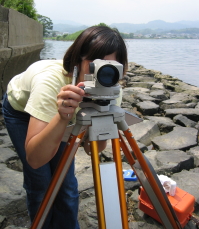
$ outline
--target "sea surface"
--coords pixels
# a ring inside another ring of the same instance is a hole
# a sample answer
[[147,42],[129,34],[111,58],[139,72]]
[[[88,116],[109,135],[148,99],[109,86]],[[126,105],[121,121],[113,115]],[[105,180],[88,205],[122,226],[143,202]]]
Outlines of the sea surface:
[[[157,70],[162,72],[162,74],[167,74],[180,79],[189,84],[199,87],[199,39],[134,39],[130,40],[125,40],[128,52],[128,61],[143,65],[145,68]],[[62,59],[66,51],[71,45],[74,42],[70,41],[60,41],[46,40],[44,49],[41,52],[41,59],[53,58],[58,59]]]

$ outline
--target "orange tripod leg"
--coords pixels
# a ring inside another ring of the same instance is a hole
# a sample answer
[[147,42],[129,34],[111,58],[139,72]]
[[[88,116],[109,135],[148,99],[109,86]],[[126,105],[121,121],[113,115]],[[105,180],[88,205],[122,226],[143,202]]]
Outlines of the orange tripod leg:
[[136,163],[135,162],[135,161],[130,151],[129,150],[129,149],[126,144],[120,132],[117,133],[119,133],[120,141],[120,145],[123,151],[123,152],[125,155],[127,159],[127,160],[131,166]]
[[116,165],[116,171],[117,175],[118,187],[120,203],[121,214],[123,229],[127,229],[129,228],[128,223],[128,217],[126,201],[125,194],[125,190],[123,177],[122,168],[121,156],[120,149],[120,144],[119,139],[112,139],[113,155],[114,160]]
[[[174,219],[174,218],[168,205],[162,194],[154,177],[141,152],[130,130],[131,129],[128,129],[124,131],[123,132],[129,143],[136,157],[139,162],[144,173],[153,188],[154,192],[161,203],[172,226],[172,229],[179,229],[179,226]],[[130,157],[128,154],[130,153],[128,152],[124,152],[127,158],[129,159]],[[132,167],[132,164],[131,165]]]
[[47,191],[41,204],[33,222],[31,226],[31,229],[38,229],[42,228],[43,223],[44,223],[48,213],[60,188],[64,178],[69,168],[74,157],[79,144],[75,144],[76,138],[78,137],[71,134],[71,135],[68,142],[66,147],[60,160],[51,181]]

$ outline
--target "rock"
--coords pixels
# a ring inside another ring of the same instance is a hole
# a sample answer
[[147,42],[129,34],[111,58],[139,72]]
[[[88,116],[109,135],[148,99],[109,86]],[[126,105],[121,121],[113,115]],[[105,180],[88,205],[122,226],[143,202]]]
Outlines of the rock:
[[93,177],[92,168],[91,165],[88,169],[84,170],[81,174],[77,174],[76,176],[78,181],[78,189],[80,193],[88,189],[90,189],[94,187],[93,181]]
[[149,89],[155,84],[151,82],[133,82],[131,81],[127,83],[127,87],[136,87],[149,88]]
[[[136,76],[136,74],[133,75],[135,76],[131,78],[131,82],[151,82],[155,83],[157,80],[156,79],[152,77],[142,76]],[[131,74],[133,74],[132,72]]]
[[198,103],[190,102],[192,103],[188,103],[186,104],[187,108],[195,108],[197,104]]
[[91,163],[91,157],[87,154],[85,152],[83,147],[79,147],[76,153],[75,158],[75,173],[76,175],[80,173],[80,174],[84,171],[86,171],[89,167],[90,169]]
[[14,158],[18,158],[18,156],[16,152],[15,152],[9,148],[1,148],[0,151],[1,152],[0,155],[0,163],[5,163],[9,160]]
[[185,93],[173,93],[173,96],[171,93],[170,99],[165,100],[160,103],[160,107],[165,110],[165,109],[182,108],[192,108],[193,106],[198,100],[195,96],[189,95]]
[[187,154],[188,154],[194,157],[194,163],[195,167],[199,167],[199,146],[198,146],[191,148],[188,152],[187,150]]
[[155,82],[151,88],[151,90],[164,90],[165,88],[163,84],[164,83],[157,82],[156,84]]
[[187,127],[195,127],[197,124],[197,122],[195,122],[189,119],[181,114],[178,115],[173,118],[174,122],[175,123],[182,126]]
[[141,102],[137,103],[137,107],[140,112],[144,115],[153,115],[159,112],[159,105],[155,104],[154,102],[148,101],[143,101],[145,102]]
[[196,201],[195,206],[196,207],[198,208],[199,202],[199,191],[198,193],[199,187],[198,176],[199,172],[199,168],[195,168],[188,171],[186,170],[181,171],[180,173],[176,173],[171,176],[171,180],[172,178],[175,182],[176,181],[178,187],[189,193],[194,196]]
[[181,114],[194,121],[199,121],[199,109],[185,108],[180,108],[176,109],[166,109],[165,112],[165,116],[168,117],[172,118],[177,115]]
[[135,96],[135,98],[139,100],[140,101],[151,101],[154,102],[159,100],[155,98],[146,94],[142,93],[136,93]]
[[[137,144],[141,152],[144,153],[147,151],[148,151],[148,147],[144,144],[143,144],[138,141],[136,141]],[[122,161],[129,163],[128,160],[124,154]],[[125,141],[129,149],[131,149],[131,148],[128,143],[126,139]],[[134,152],[130,150],[132,155],[134,156]]]
[[179,102],[188,103],[192,102],[196,102],[199,100],[195,97],[197,96],[190,95],[184,92],[185,93],[175,93],[172,97],[171,95],[171,100]]
[[173,79],[173,77],[169,75],[164,75],[160,73],[156,73],[154,76],[154,78],[158,79],[161,83],[162,80],[168,80],[168,81]]
[[199,131],[193,128],[177,127],[175,127],[173,131],[167,134],[153,138],[152,143],[153,145],[156,150],[169,150],[173,149],[186,150],[197,145],[198,143],[197,136]]
[[128,65],[128,70],[126,71],[131,72],[137,69],[142,68],[143,68],[143,66],[134,62],[129,62]]
[[126,72],[127,76],[130,77],[134,77],[135,75],[135,74],[130,72]]
[[5,126],[1,131],[0,129],[0,140],[1,138],[0,148],[13,148],[13,146],[11,142],[10,138],[6,129],[5,130]]
[[159,117],[149,116],[145,116],[145,119],[150,120],[156,123],[157,123],[158,126],[161,133],[164,134],[172,131],[175,126],[177,126],[173,121],[173,120],[167,117]]
[[[161,168],[161,171],[165,170],[167,174],[171,172],[173,173],[177,173],[180,172],[185,169],[188,170],[192,168],[194,168],[194,160],[192,156],[188,155],[184,152],[179,150],[174,150],[170,151],[161,151],[157,153],[156,160],[158,167]],[[160,170],[158,169],[159,171],[157,172],[160,172]]]
[[124,97],[123,102],[128,102],[131,107],[133,107],[131,106],[137,103],[137,102],[134,96],[135,95],[129,94],[125,94]]
[[139,93],[148,93],[151,91],[149,89],[140,87],[128,87],[124,89],[123,92],[124,99],[125,99],[125,95],[130,93],[134,94],[133,93],[141,92]]
[[150,95],[152,97],[162,101],[165,100],[169,99],[168,98],[168,97],[165,92],[164,90],[155,90],[151,92]]
[[169,176],[174,173],[176,173],[181,171],[184,169],[188,170],[192,168],[194,168],[194,160],[192,156],[187,154],[184,152],[179,150],[159,151],[154,150],[150,150],[146,152],[145,151],[145,155],[149,160],[151,164],[155,170],[159,175],[161,174]]
[[24,189],[23,188],[23,174],[20,172],[15,171],[10,169],[4,164],[0,164],[0,176],[1,180],[0,193],[0,213],[6,216],[9,215],[13,215],[17,213],[20,213],[26,210],[26,194]]
[[146,120],[143,121],[143,122],[135,124],[131,126],[130,127],[130,131],[131,129],[132,133],[136,140],[146,145],[147,146],[151,144],[151,140],[157,136],[161,135],[160,134],[160,132],[158,126],[155,122]]
[[79,206],[79,213],[78,217],[80,228],[83,228],[98,229],[97,213],[96,211],[95,198],[93,195],[93,197],[82,199]]
[[4,228],[7,223],[7,220],[5,216],[0,215],[0,228]]
[[4,229],[27,229],[27,227],[19,227],[12,225],[8,226]]
[[[182,108],[188,108],[186,104],[182,102],[178,102],[174,103],[171,102],[171,104],[169,100],[164,100],[166,101],[162,101],[159,105],[162,111],[163,110],[171,109]],[[163,102],[167,101],[166,102],[166,103]]]
[[190,95],[198,95],[199,93],[199,88],[195,86],[191,85],[188,84],[183,82],[178,82],[180,83],[176,86],[175,91],[179,93],[182,92],[184,92]]
[[159,229],[164,227],[161,225],[154,225],[146,222],[140,221],[141,222],[137,221],[139,222],[130,222],[129,225],[129,229],[139,229],[143,228],[150,229]]
[[199,102],[198,102],[195,108],[199,108]]
[[139,76],[145,75],[147,77],[153,77],[157,74],[161,72],[159,72],[154,70],[142,68],[138,68],[140,69],[136,69],[136,70],[132,72],[135,74]]

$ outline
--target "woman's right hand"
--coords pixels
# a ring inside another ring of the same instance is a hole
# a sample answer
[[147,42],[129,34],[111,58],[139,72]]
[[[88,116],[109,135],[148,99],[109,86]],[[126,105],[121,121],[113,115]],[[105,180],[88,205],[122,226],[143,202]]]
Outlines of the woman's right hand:
[[61,118],[62,119],[66,120],[70,120],[72,118],[76,108],[78,107],[80,102],[82,101],[83,97],[85,94],[84,90],[81,89],[80,86],[84,86],[84,83],[80,82],[77,86],[71,85],[67,85],[61,88],[61,89],[57,97],[57,104],[58,112]]

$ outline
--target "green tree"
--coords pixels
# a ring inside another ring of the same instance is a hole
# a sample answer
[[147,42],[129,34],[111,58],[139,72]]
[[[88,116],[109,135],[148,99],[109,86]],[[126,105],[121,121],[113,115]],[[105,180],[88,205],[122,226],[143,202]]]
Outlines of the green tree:
[[134,33],[129,33],[129,39],[133,39],[134,37]]
[[48,31],[53,29],[53,24],[52,20],[48,17],[41,15],[38,14],[37,16],[38,20],[43,26],[43,35],[44,37],[48,37],[50,32],[51,31]]
[[56,37],[56,32],[53,32],[52,35],[52,37]]
[[16,5],[17,9],[17,11],[22,13],[35,20],[37,20],[37,13],[35,8],[34,7],[34,1],[32,0],[18,0]]
[[31,18],[35,20],[37,20],[37,15],[34,3],[34,0],[0,0],[0,4],[5,7],[14,9],[15,10],[16,10],[21,13],[26,15]]
[[62,40],[62,36],[58,35],[60,36],[57,36],[56,40]]
[[0,5],[5,6],[3,7],[11,8],[15,9],[16,7],[17,0],[0,0]]
[[125,33],[120,33],[120,35],[121,35],[123,39],[133,39],[134,38],[134,34],[132,33],[127,34]]
[[72,34],[68,34],[65,38],[64,40],[62,36],[62,40],[69,41],[75,40],[83,31],[83,30],[79,31],[78,31]]
[[106,24],[104,23],[100,23],[96,26],[103,26],[110,27]]

